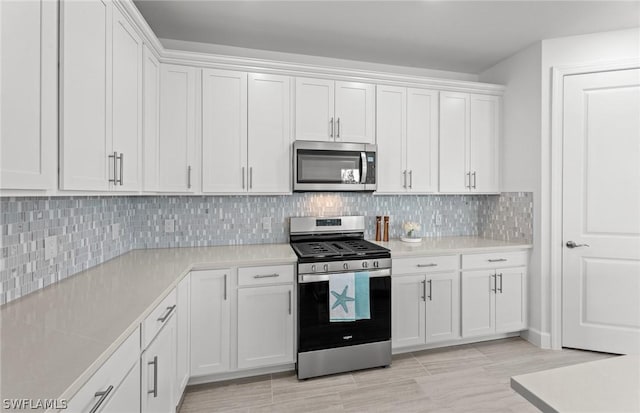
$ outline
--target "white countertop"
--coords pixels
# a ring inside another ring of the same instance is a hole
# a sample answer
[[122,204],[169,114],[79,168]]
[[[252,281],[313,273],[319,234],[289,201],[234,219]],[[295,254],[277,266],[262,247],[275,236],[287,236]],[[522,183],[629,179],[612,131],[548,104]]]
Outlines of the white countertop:
[[459,236],[457,237],[448,237],[424,238],[422,242],[418,243],[409,243],[403,242],[398,239],[393,239],[388,242],[383,242],[371,241],[391,250],[392,258],[419,256],[441,255],[445,254],[462,253],[477,253],[497,251],[519,250],[532,248],[531,244],[501,241],[477,237]]
[[627,355],[570,366],[512,377],[511,382],[511,387],[543,412],[578,412],[582,413],[591,412],[640,412],[640,355]]
[[10,303],[0,308],[0,398],[31,398],[36,399],[66,397],[73,395],[154,308],[190,270],[221,268],[233,266],[252,266],[296,262],[297,257],[288,244],[264,244],[258,245],[136,250],[130,252]]

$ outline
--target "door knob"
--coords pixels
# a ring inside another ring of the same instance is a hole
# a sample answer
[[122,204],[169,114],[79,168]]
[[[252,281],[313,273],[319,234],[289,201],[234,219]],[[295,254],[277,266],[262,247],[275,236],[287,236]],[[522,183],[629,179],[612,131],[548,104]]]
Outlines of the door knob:
[[590,247],[589,246],[588,244],[577,244],[573,241],[568,241],[566,244],[567,247],[570,248],[586,247]]

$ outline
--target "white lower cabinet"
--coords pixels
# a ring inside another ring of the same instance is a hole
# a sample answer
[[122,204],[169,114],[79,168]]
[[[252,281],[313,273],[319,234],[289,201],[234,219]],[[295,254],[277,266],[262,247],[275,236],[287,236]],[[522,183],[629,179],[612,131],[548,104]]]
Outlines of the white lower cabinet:
[[427,290],[426,303],[426,343],[432,343],[442,341],[454,340],[460,338],[460,276],[458,271],[449,273],[428,275],[425,286]]
[[123,381],[110,399],[106,403],[105,408],[99,411],[102,413],[111,413],[134,412],[140,411],[140,362],[138,358],[135,364],[127,374]]
[[230,357],[231,297],[229,293],[229,282],[231,274],[231,269],[196,271],[191,272],[191,301],[190,342],[191,376],[200,376],[226,372],[231,369]]
[[142,412],[174,412],[176,404],[175,399],[176,373],[176,314],[169,314],[169,317],[160,331],[142,355],[142,378],[141,382]]
[[176,387],[175,400],[177,404],[180,400],[189,379],[190,371],[190,279],[190,275],[182,279],[176,288],[176,336]]
[[252,368],[294,362],[294,321],[293,284],[286,285],[266,286],[240,288],[238,292],[238,368]]

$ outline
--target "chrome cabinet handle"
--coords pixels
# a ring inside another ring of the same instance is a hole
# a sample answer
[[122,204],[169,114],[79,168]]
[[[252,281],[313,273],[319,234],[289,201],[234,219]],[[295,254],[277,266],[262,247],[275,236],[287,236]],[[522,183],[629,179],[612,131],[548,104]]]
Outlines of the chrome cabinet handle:
[[421,299],[424,301],[426,301],[426,280],[422,280],[421,282],[422,286],[422,294]]
[[272,273],[274,274],[267,274],[259,275],[261,274],[255,275],[254,275],[253,279],[269,278],[273,278],[278,277],[281,275],[277,273]]
[[119,170],[120,174],[119,183],[121,187],[123,184],[123,174],[124,170],[123,165],[124,159],[124,155],[122,152],[118,157],[120,161],[120,168]]
[[190,164],[187,169],[188,174],[187,175],[187,188],[190,189],[191,189],[191,174],[192,168]]
[[224,293],[223,298],[226,302],[227,298],[227,274],[224,274]]
[[176,305],[172,305],[174,306],[167,307],[166,310],[167,310],[165,314],[157,319],[157,321],[161,322],[165,322],[176,307]]
[[253,176],[252,171],[252,167],[249,167],[249,189],[252,189],[252,185],[253,181],[252,176]]
[[577,244],[573,241],[568,241],[566,244],[567,247],[573,249],[573,248],[586,247],[590,247],[589,244],[584,243],[582,244]]
[[337,129],[336,138],[340,138],[340,118],[337,118]]
[[429,292],[428,297],[431,302],[432,300],[432,280],[430,280],[432,279],[428,280],[429,288]]
[[412,189],[412,170],[409,170],[409,189]]
[[403,188],[407,188],[407,170],[404,170],[403,173],[404,180],[403,183]]
[[499,276],[500,280],[500,284],[499,291],[501,293],[503,293],[503,280],[502,278],[503,274],[501,273],[496,276]]
[[289,303],[288,312],[289,315],[293,314],[292,313],[292,293],[290,289],[288,292]]
[[[469,172],[467,172],[465,178],[465,187],[469,189],[471,189],[471,173]],[[468,181],[468,185],[467,183]]]
[[473,189],[476,189],[476,174],[475,170],[472,174],[473,178]]
[[431,263],[427,264],[417,264],[416,267],[420,268],[431,267],[435,267],[439,264],[434,263]]
[[114,387],[113,385],[109,385],[107,389],[103,391],[96,392],[93,397],[99,397],[99,399],[96,403],[91,409],[89,413],[93,413],[97,412],[102,403],[104,402]]
[[490,291],[496,293],[496,276],[497,275],[493,274],[490,276],[491,278],[490,282],[493,281],[493,288],[490,287]]
[[506,262],[507,260],[508,259],[500,258],[498,259],[488,259],[488,262]]
[[157,397],[157,393],[158,383],[157,385],[158,377],[158,359],[157,355],[155,355],[153,361],[149,362],[148,361],[148,365],[153,365],[154,367],[154,372],[153,389],[147,391],[147,394],[153,394],[154,399],[155,398]]
[[242,170],[242,189],[245,189],[245,168],[243,165]]
[[113,154],[108,155],[108,158],[113,159],[113,179],[110,178],[108,181],[113,183],[116,184],[118,183],[117,176],[117,152],[113,152]]
[[330,137],[334,137],[334,119],[335,118],[331,117],[330,122]]

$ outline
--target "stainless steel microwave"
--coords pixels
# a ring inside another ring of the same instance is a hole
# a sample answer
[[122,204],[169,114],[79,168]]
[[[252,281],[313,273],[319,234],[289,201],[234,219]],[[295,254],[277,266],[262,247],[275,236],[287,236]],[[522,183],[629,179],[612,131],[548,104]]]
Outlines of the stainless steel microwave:
[[304,141],[295,141],[293,145],[293,173],[294,179],[293,190],[297,192],[312,191],[376,191],[377,146],[372,144],[326,142]]

